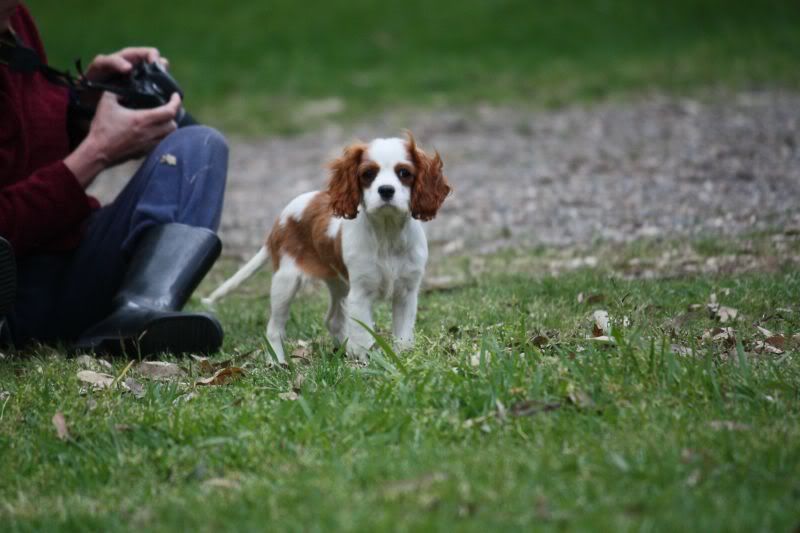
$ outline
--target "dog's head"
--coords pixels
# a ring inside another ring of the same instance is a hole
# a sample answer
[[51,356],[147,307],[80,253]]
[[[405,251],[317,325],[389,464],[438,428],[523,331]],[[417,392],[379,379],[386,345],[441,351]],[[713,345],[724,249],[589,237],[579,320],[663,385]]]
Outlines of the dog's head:
[[407,132],[407,140],[398,138],[376,139],[368,144],[359,143],[348,146],[342,156],[330,163],[331,177],[328,189],[333,210],[336,216],[352,219],[356,217],[360,207],[368,214],[375,214],[383,210],[391,210],[395,212],[408,214],[417,219],[425,221],[433,219],[444,200],[451,191],[449,184],[443,173],[443,163],[437,151],[433,158],[418,148],[411,133]]

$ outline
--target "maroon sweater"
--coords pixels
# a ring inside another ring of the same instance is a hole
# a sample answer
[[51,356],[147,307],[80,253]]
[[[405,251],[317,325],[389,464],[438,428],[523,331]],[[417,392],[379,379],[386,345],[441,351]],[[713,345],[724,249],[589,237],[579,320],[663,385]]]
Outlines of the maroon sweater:
[[[86,220],[91,211],[99,206],[96,200],[88,196],[62,160],[69,154],[69,139],[67,127],[68,90],[48,82],[40,73],[22,74],[10,71],[7,66],[0,64],[0,235],[10,241],[17,255],[22,256],[34,253],[64,251],[75,247],[81,239]],[[39,34],[27,8],[19,6],[11,19],[11,26],[24,43],[37,51],[42,59],[46,60]]]

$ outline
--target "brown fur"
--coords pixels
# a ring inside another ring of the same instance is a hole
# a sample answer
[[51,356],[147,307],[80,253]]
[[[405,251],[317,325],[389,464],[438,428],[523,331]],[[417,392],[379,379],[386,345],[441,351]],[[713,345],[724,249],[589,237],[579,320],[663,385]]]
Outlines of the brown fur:
[[280,219],[277,220],[268,238],[267,243],[273,265],[273,270],[277,271],[283,254],[288,254],[307,275],[324,279],[339,278],[347,280],[347,270],[342,258],[341,241],[341,228],[333,240],[327,234],[329,223],[334,214],[331,195],[325,190],[315,195],[306,207],[299,221],[289,216],[285,224],[281,224]]
[[416,177],[412,186],[410,207],[412,216],[418,220],[427,221],[434,219],[445,198],[451,193],[451,188],[446,178],[443,174],[443,163],[437,150],[432,158],[417,147],[413,135],[407,131],[409,156],[416,170]]
[[331,162],[329,166],[332,173],[328,188],[332,213],[336,216],[351,219],[356,218],[361,197],[361,185],[359,177],[359,168],[363,155],[367,148],[365,144],[359,143],[347,147],[342,156]]

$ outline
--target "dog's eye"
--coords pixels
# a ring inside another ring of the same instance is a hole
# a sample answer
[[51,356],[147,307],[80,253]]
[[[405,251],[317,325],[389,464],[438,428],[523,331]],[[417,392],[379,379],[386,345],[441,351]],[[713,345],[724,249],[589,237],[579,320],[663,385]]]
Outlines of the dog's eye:
[[361,179],[366,182],[370,182],[376,178],[377,172],[375,169],[368,169],[364,171],[363,171],[361,175]]
[[401,179],[407,179],[412,177],[412,176],[411,172],[406,168],[402,167],[396,171],[397,176]]

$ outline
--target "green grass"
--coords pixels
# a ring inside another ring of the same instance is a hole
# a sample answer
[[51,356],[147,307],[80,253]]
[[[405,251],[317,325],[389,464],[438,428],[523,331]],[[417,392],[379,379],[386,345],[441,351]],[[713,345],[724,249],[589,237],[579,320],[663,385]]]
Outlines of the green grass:
[[517,0],[412,0],[381,2],[358,0],[303,3],[289,0],[225,3],[212,0],[192,0],[119,2],[32,0],[30,6],[38,19],[53,63],[68,67],[78,55],[87,62],[99,51],[109,52],[129,44],[155,44],[171,59],[174,73],[187,90],[186,104],[200,117],[227,130],[255,134],[271,131],[292,131],[316,123],[314,118],[297,118],[306,101],[336,98],[345,106],[333,116],[338,119],[356,117],[388,107],[453,105],[469,106],[482,102],[527,106],[552,105],[639,93],[652,90],[683,93],[710,88],[798,87],[800,83],[800,3],[787,0],[746,1],[742,0],[589,0],[575,3]]
[[[611,530],[788,531],[798,525],[800,504],[800,345],[788,340],[784,355],[756,355],[757,324],[789,338],[800,331],[800,273],[784,260],[768,273],[673,278],[647,281],[622,279],[607,257],[659,256],[658,245],[637,245],[602,257],[600,267],[553,276],[520,273],[523,260],[530,261],[532,273],[553,257],[549,252],[502,254],[486,259],[515,268],[516,274],[483,274],[460,287],[424,294],[420,300],[417,346],[394,364],[392,354],[375,351],[368,367],[354,366],[335,354],[322,322],[326,299],[319,293],[305,293],[294,306],[289,337],[310,341],[311,364],[295,360],[290,369],[267,368],[263,336],[268,274],[262,274],[220,305],[219,313],[229,333],[222,358],[248,362],[244,379],[219,387],[192,387],[199,366],[179,360],[191,377],[165,382],[141,380],[147,392],[140,400],[122,391],[80,392],[76,363],[49,347],[1,362],[0,426],[0,520],[4,530],[363,530]],[[689,305],[706,303],[712,293],[741,314],[734,326],[739,345],[729,346],[699,340],[705,330],[718,326],[704,311],[686,312]],[[593,310],[606,309],[618,325],[626,315],[631,325],[617,328],[615,346],[587,341]],[[50,418],[63,411],[72,438],[59,441]],[[388,328],[388,309],[378,309],[378,334]],[[696,357],[676,356],[672,344],[695,348]],[[600,303],[578,303],[577,294],[603,294]],[[205,285],[206,291],[235,265],[226,264]],[[296,401],[280,399],[295,386],[300,394]],[[114,373],[121,374],[127,362],[114,361]],[[776,252],[768,239],[760,255]],[[699,241],[696,251],[710,252]],[[735,253],[738,243],[722,250]]]

